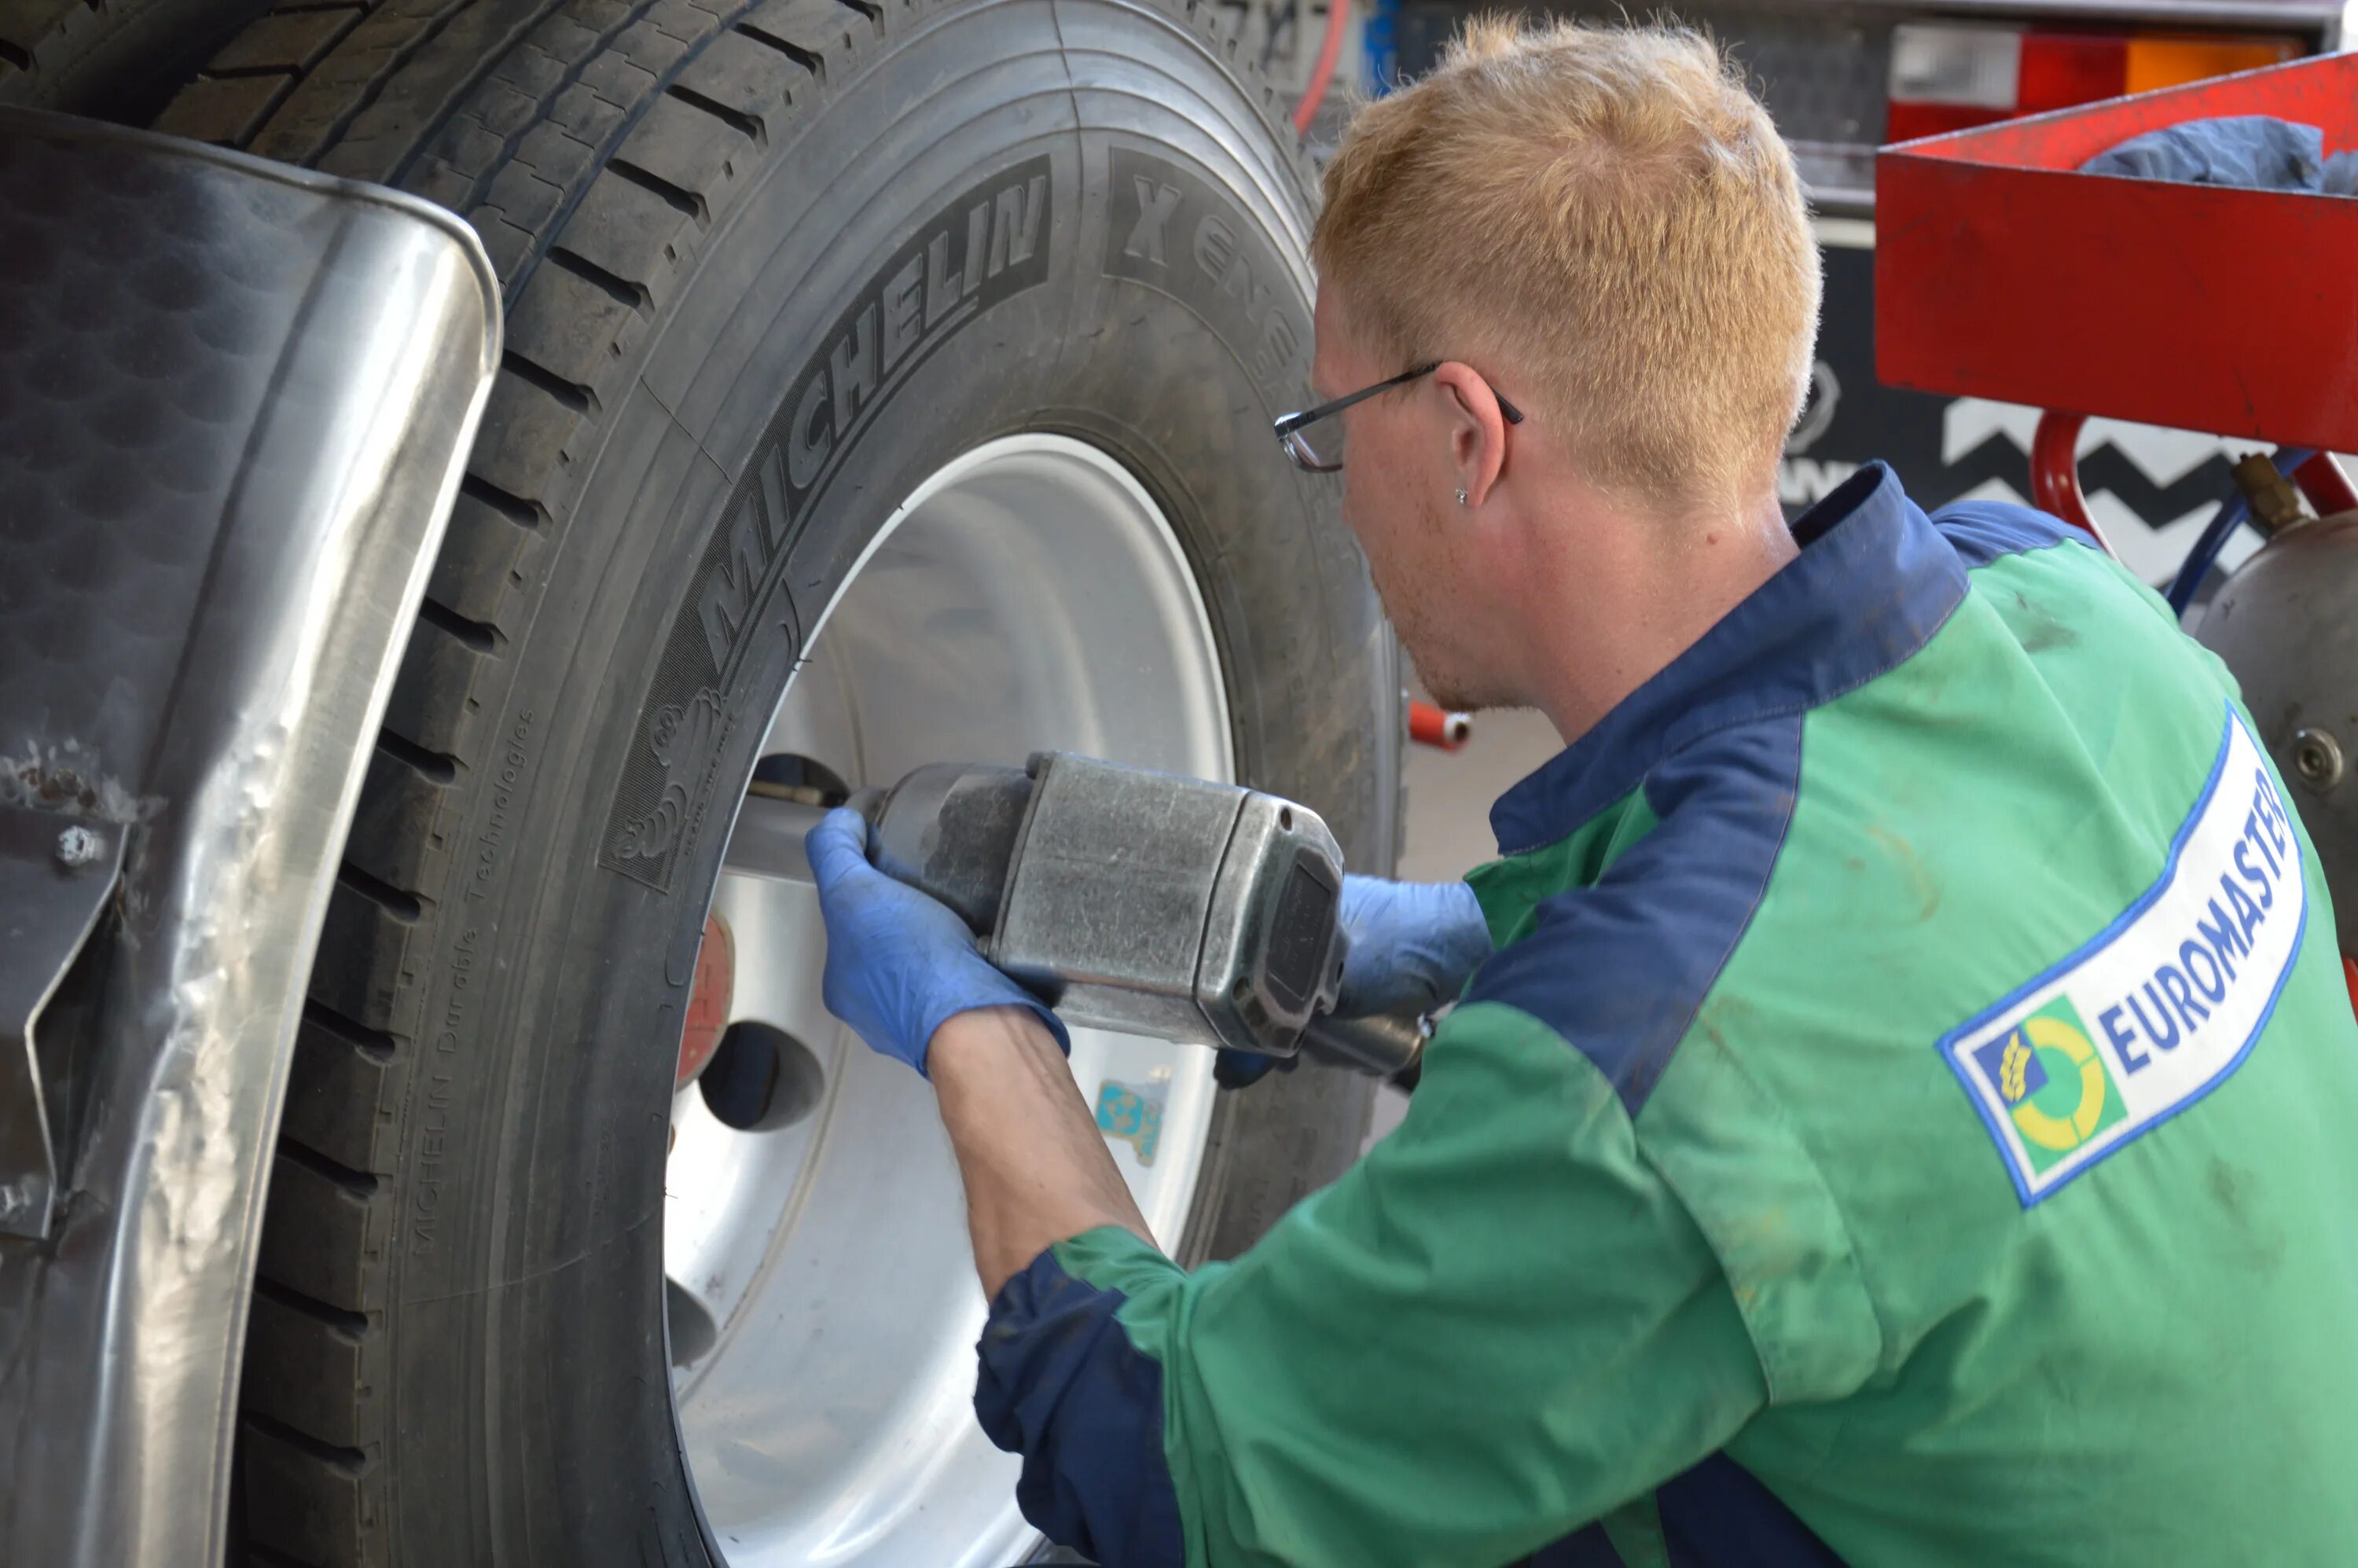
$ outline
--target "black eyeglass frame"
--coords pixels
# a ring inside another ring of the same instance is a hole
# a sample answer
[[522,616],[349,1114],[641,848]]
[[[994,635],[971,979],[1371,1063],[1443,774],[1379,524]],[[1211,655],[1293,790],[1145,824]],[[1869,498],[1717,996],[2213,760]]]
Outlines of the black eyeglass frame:
[[[1395,376],[1304,411],[1291,413],[1274,421],[1274,435],[1295,466],[1313,472],[1336,472],[1344,466],[1339,462],[1323,463],[1299,433],[1310,427],[1372,396],[1435,372],[1444,361],[1433,361],[1412,368]],[[1491,385],[1492,395],[1498,401],[1501,414],[1509,424],[1520,425],[1526,416]]]

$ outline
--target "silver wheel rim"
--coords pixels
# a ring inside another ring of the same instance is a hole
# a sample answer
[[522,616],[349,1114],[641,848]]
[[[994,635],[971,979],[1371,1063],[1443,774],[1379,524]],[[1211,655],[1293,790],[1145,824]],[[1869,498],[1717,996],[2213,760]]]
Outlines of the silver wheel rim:
[[[720,1122],[693,1084],[675,1098],[664,1224],[675,1350],[709,1345],[673,1374],[685,1448],[707,1519],[731,1568],[817,1564],[1005,1568],[1035,1540],[1012,1503],[1017,1461],[990,1446],[972,1417],[973,1345],[986,1312],[972,1269],[957,1178],[929,1087],[902,1065],[876,1056],[826,1013],[819,996],[825,937],[807,886],[724,872],[713,905],[731,934],[736,978],[729,1016],[784,1032],[778,1124],[743,1131]],[[999,439],[962,456],[916,488],[866,548],[809,642],[763,749],[817,759],[854,784],[888,784],[921,762],[960,760],[1018,764],[1037,749],[1067,749],[1200,776],[1234,778],[1225,690],[1209,619],[1174,533],[1143,487],[1103,452],[1068,438],[1034,434]],[[1111,1149],[1159,1239],[1174,1246],[1191,1208],[1214,1100],[1210,1052],[1163,1042],[1076,1029],[1072,1065],[1086,1100],[1103,1105]]]

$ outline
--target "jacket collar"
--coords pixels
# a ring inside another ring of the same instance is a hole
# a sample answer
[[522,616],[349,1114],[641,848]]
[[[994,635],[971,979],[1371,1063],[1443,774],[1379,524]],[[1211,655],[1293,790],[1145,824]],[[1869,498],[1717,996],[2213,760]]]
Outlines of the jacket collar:
[[1887,672],[1921,649],[1963,599],[1966,574],[1954,551],[1884,464],[1869,463],[1794,524],[1800,554],[1556,757],[1509,790],[1492,807],[1491,821],[1502,855],[1520,854],[1563,838],[1639,786],[1658,762],[1717,730],[1817,708]]

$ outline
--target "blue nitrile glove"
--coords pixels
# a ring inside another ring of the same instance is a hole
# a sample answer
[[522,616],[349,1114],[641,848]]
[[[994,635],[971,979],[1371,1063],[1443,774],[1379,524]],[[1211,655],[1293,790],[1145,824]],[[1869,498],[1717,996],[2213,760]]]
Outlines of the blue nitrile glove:
[[1335,1015],[1343,1019],[1407,1010],[1428,1011],[1458,996],[1476,968],[1493,952],[1489,930],[1471,888],[1466,882],[1419,883],[1346,874],[1339,919],[1350,943]]
[[1029,1008],[1040,1017],[1069,1055],[1069,1035],[1052,1010],[980,957],[973,935],[961,918],[940,902],[875,870],[868,859],[869,824],[857,812],[838,807],[807,833],[806,842],[828,939],[822,997],[829,1011],[855,1030],[871,1048],[925,1072],[927,1047],[940,1023],[957,1013],[979,1008],[1011,1005]]
[[[1456,998],[1477,966],[1492,953],[1490,935],[1478,903],[1467,884],[1405,882],[1347,873],[1338,918],[1350,944],[1334,1016],[1354,1018],[1414,1008],[1423,1013]],[[1244,1087],[1279,1065],[1279,1059],[1257,1053],[1223,1049],[1215,1076],[1223,1087]]]

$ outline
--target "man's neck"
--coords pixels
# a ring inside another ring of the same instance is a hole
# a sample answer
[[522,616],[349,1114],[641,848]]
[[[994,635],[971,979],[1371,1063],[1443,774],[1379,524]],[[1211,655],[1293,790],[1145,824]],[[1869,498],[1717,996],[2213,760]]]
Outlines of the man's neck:
[[1578,739],[1651,676],[1669,665],[1799,553],[1773,494],[1749,507],[1706,518],[1615,518],[1610,525],[1584,529],[1589,546],[1539,562],[1526,603],[1528,628],[1545,686],[1535,698],[1567,744]]

